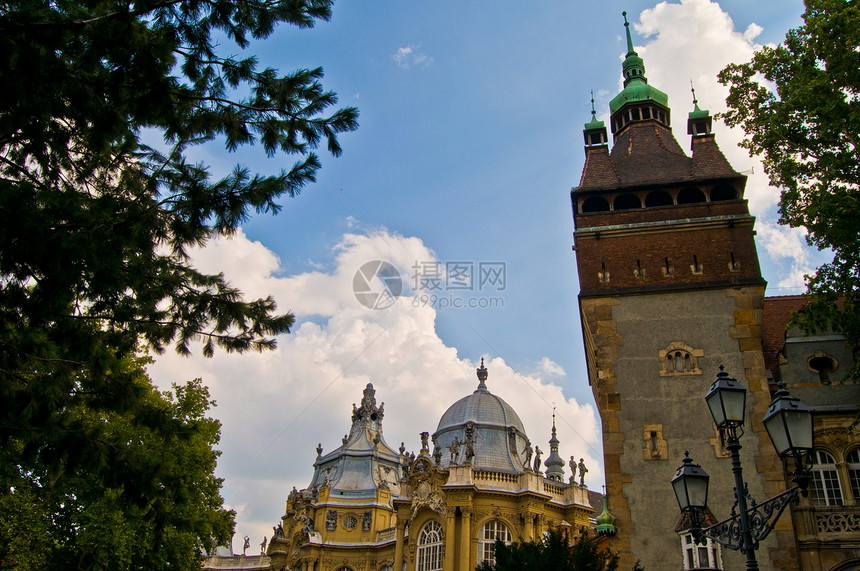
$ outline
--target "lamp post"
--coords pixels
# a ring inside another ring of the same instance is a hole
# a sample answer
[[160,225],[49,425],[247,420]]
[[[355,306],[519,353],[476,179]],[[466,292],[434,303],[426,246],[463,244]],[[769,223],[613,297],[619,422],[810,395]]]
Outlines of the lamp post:
[[[810,474],[809,467],[813,449],[812,411],[798,399],[789,396],[782,382],[762,422],[778,454],[795,484],[792,488],[759,504],[750,495],[743,477],[740,459],[740,438],[743,434],[746,389],[724,371],[722,366],[705,399],[714,421],[726,440],[726,448],[731,454],[735,501],[730,518],[702,530],[707,501],[708,476],[701,467],[694,463],[687,452],[671,483],[682,513],[688,514],[692,526],[690,530],[698,544],[705,536],[732,550],[738,550],[746,556],[746,570],[758,570],[755,552],[760,542],[766,538],[789,503],[797,503],[799,493],[806,497]],[[788,458],[794,460],[794,471],[788,471]]]

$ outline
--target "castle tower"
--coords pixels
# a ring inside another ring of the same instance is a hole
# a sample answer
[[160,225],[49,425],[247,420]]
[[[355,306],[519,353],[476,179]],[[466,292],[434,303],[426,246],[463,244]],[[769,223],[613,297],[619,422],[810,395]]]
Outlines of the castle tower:
[[[646,569],[683,569],[685,530],[674,531],[680,515],[669,483],[686,450],[711,474],[711,510],[718,519],[728,517],[733,498],[730,465],[703,399],[721,364],[749,389],[747,429],[742,456],[751,495],[764,499],[785,488],[781,471],[760,424],[770,399],[760,340],[765,282],[760,271],[754,239],[754,220],[743,197],[746,177],[733,169],[715,142],[709,113],[695,105],[688,118],[692,154],[687,156],[671,133],[671,112],[667,95],[647,82],[643,60],[635,51],[625,13],[628,52],[623,63],[624,88],[610,103],[611,152],[604,123],[594,114],[584,130],[586,160],[580,182],[571,192],[575,229],[574,236],[580,286],[579,303],[590,384],[601,416],[607,491],[618,531],[612,546],[623,554],[621,568],[629,568],[640,558]],[[792,569],[793,546],[787,520],[761,547],[761,569]],[[726,569],[743,568],[743,558],[725,549],[721,556]]]

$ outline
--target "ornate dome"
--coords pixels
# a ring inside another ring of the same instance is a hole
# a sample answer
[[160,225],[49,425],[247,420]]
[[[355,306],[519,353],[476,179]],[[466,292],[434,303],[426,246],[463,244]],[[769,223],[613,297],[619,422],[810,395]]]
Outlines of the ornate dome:
[[491,393],[485,384],[488,374],[482,359],[481,366],[477,371],[479,385],[474,392],[451,405],[441,418],[433,437],[433,442],[442,452],[441,466],[466,462],[466,451],[458,458],[451,453],[451,446],[455,439],[463,445],[471,438],[474,452],[471,462],[476,469],[482,469],[521,472],[523,468],[523,452],[528,441],[522,421],[512,407],[500,397]]

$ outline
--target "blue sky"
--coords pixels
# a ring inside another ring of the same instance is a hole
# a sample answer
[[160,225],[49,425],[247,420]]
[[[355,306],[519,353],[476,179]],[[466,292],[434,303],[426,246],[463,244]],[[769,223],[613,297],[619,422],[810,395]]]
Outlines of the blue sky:
[[[474,367],[483,355],[490,361],[489,387],[520,411],[532,441],[546,450],[553,404],[558,406],[562,457],[585,456],[590,465],[588,484],[599,491],[602,477],[598,422],[586,377],[576,297],[578,291],[569,190],[579,183],[583,162],[582,127],[590,118],[592,89],[599,118],[608,119],[608,102],[620,89],[621,59],[626,49],[621,11],[627,10],[650,83],[669,94],[676,136],[684,149],[689,148],[685,116],[693,106],[688,84],[694,81],[700,106],[718,112],[726,96],[713,77],[729,61],[743,61],[761,44],[780,42],[789,28],[801,24],[802,1],[765,2],[690,0],[667,2],[412,2],[343,0],[335,4],[333,19],[307,31],[284,27],[266,41],[251,46],[262,64],[285,71],[322,65],[325,87],[338,93],[341,104],[360,108],[359,130],[342,136],[343,156],[334,159],[322,151],[323,167],[316,182],[294,199],[285,198],[280,215],[252,218],[232,241],[218,240],[194,255],[200,268],[224,272],[235,284],[253,296],[274,294],[281,309],[295,311],[299,324],[273,354],[183,359],[170,354],[159,358],[152,373],[160,384],[200,376],[211,388],[223,426],[219,474],[225,478],[225,499],[238,513],[237,536],[250,535],[258,543],[282,514],[287,492],[310,482],[317,441],[329,452],[348,429],[350,404],[359,400],[365,383],[373,382],[386,406],[385,434],[389,444],[417,450],[419,431],[433,431],[444,409],[475,388]],[[415,263],[505,263],[505,290],[441,292],[459,299],[495,299],[492,309],[429,307],[409,288],[391,309],[371,310],[358,304],[351,290],[356,269],[375,258],[391,262],[409,284]],[[717,140],[737,170],[751,173],[746,196],[758,221],[759,253],[771,296],[801,292],[802,276],[822,259],[803,245],[802,235],[776,226],[778,191],[768,187],[759,163],[735,147],[740,135],[715,122]],[[258,146],[231,154],[214,144],[196,153],[219,176],[239,162],[261,172],[276,172],[294,162],[291,157],[266,158]]]

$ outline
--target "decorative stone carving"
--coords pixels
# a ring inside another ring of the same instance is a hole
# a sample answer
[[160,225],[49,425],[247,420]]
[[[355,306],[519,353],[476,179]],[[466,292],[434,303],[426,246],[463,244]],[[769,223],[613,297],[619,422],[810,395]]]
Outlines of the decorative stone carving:
[[336,510],[328,510],[326,517],[326,522],[325,526],[327,531],[333,531],[336,529],[338,516]]
[[837,533],[860,532],[860,513],[833,512],[835,513],[816,513],[816,524],[818,533]]
[[362,531],[370,531],[372,522],[372,510],[366,510],[363,512],[362,525]]

